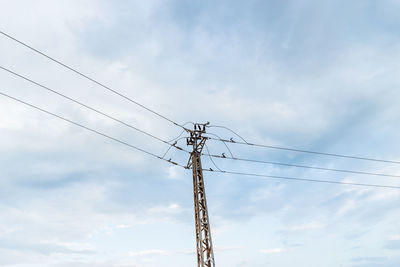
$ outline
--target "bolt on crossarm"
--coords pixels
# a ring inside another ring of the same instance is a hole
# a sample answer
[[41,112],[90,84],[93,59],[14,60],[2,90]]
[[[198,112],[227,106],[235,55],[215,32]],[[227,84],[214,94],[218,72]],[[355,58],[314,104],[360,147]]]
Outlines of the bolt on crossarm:
[[194,207],[195,213],[196,242],[197,246],[197,255],[198,267],[215,267],[215,263],[212,242],[210,226],[207,205],[201,160],[201,153],[207,139],[207,137],[202,136],[205,132],[206,124],[194,124],[194,130],[189,130],[190,135],[187,139],[187,145],[193,146],[193,151],[191,152],[191,156],[187,165],[187,168],[191,168],[193,172]]

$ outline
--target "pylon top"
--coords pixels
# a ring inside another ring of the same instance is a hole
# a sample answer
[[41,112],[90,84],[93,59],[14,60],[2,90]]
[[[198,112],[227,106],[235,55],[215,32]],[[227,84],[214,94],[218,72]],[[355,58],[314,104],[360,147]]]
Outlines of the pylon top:
[[[194,130],[189,130],[190,136],[186,138],[187,144],[187,146],[193,146],[193,152],[190,154],[197,153],[201,153],[206,141],[209,138],[202,135],[206,133],[206,126],[210,123],[209,122],[202,124],[198,123],[194,123]],[[192,164],[191,159],[193,157],[190,157],[187,165],[186,168],[190,168]]]

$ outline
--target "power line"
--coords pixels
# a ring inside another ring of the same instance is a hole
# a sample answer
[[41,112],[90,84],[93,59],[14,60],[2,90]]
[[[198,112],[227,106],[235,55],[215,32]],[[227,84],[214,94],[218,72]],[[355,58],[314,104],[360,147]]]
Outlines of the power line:
[[322,183],[335,184],[346,185],[359,186],[368,187],[385,188],[396,189],[400,189],[400,186],[387,185],[373,184],[360,183],[346,182],[335,181],[329,180],[309,179],[305,178],[291,177],[279,176],[269,175],[250,173],[239,172],[227,171],[212,170],[208,169],[203,169],[203,171],[205,171],[217,173],[221,173],[239,175],[248,176],[261,177],[275,179],[293,180],[297,181],[310,182]]
[[239,158],[235,157],[231,157],[224,155],[219,155],[202,153],[202,155],[204,155],[216,158],[232,160],[250,162],[266,164],[283,166],[290,167],[302,168],[319,170],[346,173],[359,174],[375,176],[388,177],[400,178],[400,175],[383,174],[379,173],[368,172],[352,170],[343,169],[329,168],[313,166],[302,165],[286,163],[270,161],[259,160],[253,159]]
[[[73,121],[51,112],[38,107],[34,105],[21,100],[4,93],[0,91],[0,94],[6,97],[23,104],[31,107],[62,120],[70,123],[97,134],[134,149],[154,157],[159,159],[184,168],[186,169],[186,167],[182,165],[171,160],[167,160],[153,153],[133,145],[126,142],[110,136],[94,129],[88,127],[84,125]],[[310,179],[293,177],[278,176],[268,175],[249,173],[228,171],[216,170],[204,169],[204,171],[215,172],[230,174],[249,176],[262,177],[277,179],[293,180],[302,181],[324,183],[350,185],[372,187],[385,188],[400,189],[400,186],[383,185],[375,184],[354,183],[348,182],[343,182],[327,180]]]
[[205,146],[205,147],[207,151],[207,154],[203,154],[202,152],[202,155],[208,155],[210,160],[215,167],[220,171],[222,171],[216,164],[212,158],[212,156],[208,147],[206,143]]
[[161,114],[149,108],[127,96],[98,81],[79,71],[74,68],[69,66],[39,50],[25,43],[6,33],[0,30],[0,33],[4,36],[16,42],[37,53],[58,64],[81,76],[111,92],[127,100],[156,115],[170,122],[171,123],[184,129],[187,129],[182,125],[181,125]]
[[163,158],[153,153],[133,145],[121,140],[108,135],[79,123],[73,121],[56,114],[49,111],[43,109],[32,104],[28,103],[24,101],[11,96],[2,92],[0,92],[0,94],[6,97],[23,104],[31,107],[38,110],[62,120],[70,123],[97,134],[117,142],[144,153],[159,159],[170,163],[179,166],[184,167],[184,166],[170,160],[163,159]]
[[208,125],[205,127],[212,128],[219,128],[227,130],[233,133],[233,134],[237,136],[246,143],[249,143],[246,140],[237,133],[231,129],[225,126],[213,125]]
[[177,139],[176,139],[173,144],[171,144],[163,155],[162,158],[166,158],[165,157],[168,153],[172,147],[174,147],[184,151],[190,154],[191,152],[187,150],[183,149],[180,147],[176,146],[180,141],[180,140],[188,138],[186,137],[181,137]]
[[379,162],[396,164],[400,164],[400,162],[398,161],[387,160],[379,159],[364,157],[354,156],[339,154],[329,153],[314,151],[306,150],[291,148],[276,146],[267,145],[261,144],[257,144],[246,142],[236,141],[231,138],[230,140],[219,138],[208,137],[208,139],[213,140],[220,141],[226,143],[226,142],[236,144],[252,146],[259,147],[274,149],[281,150],[296,152],[304,153],[321,155],[326,156],[338,157],[345,158],[361,160]]
[[[178,136],[166,142],[170,143],[176,140],[186,132],[187,132],[187,130],[185,127]],[[188,124],[193,124],[194,126],[194,122],[189,121],[187,122],[182,125],[183,127],[187,125]]]
[[182,130],[180,134],[176,137],[166,142],[170,142],[168,143],[173,142],[177,140],[182,136],[185,131],[186,130]]
[[114,117],[105,113],[104,112],[89,106],[77,100],[67,96],[55,90],[48,87],[22,75],[2,66],[0,66],[0,70],[1,69],[22,79],[51,92],[68,100],[86,108],[104,116],[121,124],[137,131],[157,140],[166,144],[170,146],[171,147],[173,146],[178,149],[187,152],[189,152],[164,140],[156,136],[138,128],[132,125]]
[[[232,158],[234,157],[232,152],[229,147],[226,143],[227,142],[222,141],[225,146],[227,149]],[[218,140],[222,140],[220,136],[216,134],[212,133],[207,133],[208,135],[212,135],[218,138],[220,139]],[[213,139],[208,137],[207,137],[207,139]]]

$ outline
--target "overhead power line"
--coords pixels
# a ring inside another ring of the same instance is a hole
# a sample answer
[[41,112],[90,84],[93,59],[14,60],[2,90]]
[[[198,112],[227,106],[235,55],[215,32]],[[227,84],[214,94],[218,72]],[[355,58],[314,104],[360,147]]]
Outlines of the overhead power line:
[[178,149],[190,153],[180,147],[179,147],[174,144],[172,144],[152,134],[138,128],[132,125],[114,117],[105,113],[106,112],[100,111],[100,110],[87,105],[77,100],[63,94],[42,84],[15,72],[9,69],[2,66],[0,66],[0,70],[1,69],[13,75],[31,83],[48,91],[66,99],[77,104],[108,118],[121,124],[137,131],[157,140],[161,142],[170,146],[173,146]]
[[357,186],[370,187],[381,188],[400,189],[400,186],[389,185],[373,184],[360,183],[346,182],[335,181],[329,180],[309,179],[305,178],[291,177],[281,176],[269,175],[250,173],[241,172],[225,171],[213,170],[207,169],[203,169],[203,171],[207,171],[209,172],[230,174],[237,175],[247,176],[260,177],[275,179],[291,180],[298,181],[308,182],[325,183],[331,184],[348,185]]
[[217,170],[222,171],[216,164],[213,159],[209,149],[206,143],[205,146],[205,147],[207,151],[207,154],[202,153],[202,155],[208,155],[210,160],[214,166],[215,166]]
[[352,170],[343,169],[329,168],[303,165],[286,163],[270,161],[259,160],[253,159],[240,158],[234,157],[230,157],[225,155],[217,155],[208,153],[202,153],[202,155],[204,155],[216,158],[223,159],[233,160],[237,161],[241,161],[259,163],[266,164],[283,166],[290,167],[302,168],[319,170],[346,173],[358,174],[376,176],[387,177],[400,178],[400,175],[385,174],[379,173],[368,172]]
[[84,129],[92,132],[109,139],[129,147],[146,154],[159,159],[170,163],[179,166],[184,167],[184,166],[170,160],[167,160],[153,153],[146,150],[133,145],[121,140],[108,135],[79,123],[75,122],[71,120],[56,114],[24,101],[9,95],[2,92],[0,92],[0,95],[2,95],[8,98],[23,104],[31,107],[45,113],[62,120],[74,125],[78,126]]
[[276,146],[260,144],[256,144],[247,142],[236,141],[232,139],[232,138],[228,140],[220,138],[207,137],[209,138],[207,139],[219,141],[226,143],[245,145],[259,147],[267,148],[272,149],[289,151],[296,152],[304,153],[313,154],[336,157],[354,159],[368,161],[381,162],[385,163],[400,164],[400,162],[398,161],[379,159],[372,158],[366,157],[353,156],[340,154],[328,153],[315,151],[298,149],[294,148],[291,148]]
[[205,127],[212,128],[219,128],[224,129],[229,131],[238,137],[246,143],[248,143],[244,138],[237,133],[231,129],[225,126],[213,125],[208,125]]
[[[19,99],[11,96],[0,91],[0,95],[4,96],[15,101],[31,107],[45,113],[62,120],[104,137],[129,147],[141,152],[149,155],[156,158],[170,163],[177,166],[187,169],[187,167],[175,162],[171,160],[167,160],[160,156],[151,152],[128,143],[119,139],[113,137],[91,128],[79,123],[73,121],[51,112]],[[309,179],[304,178],[290,177],[269,175],[250,173],[227,171],[207,169],[204,169],[204,171],[215,172],[229,174],[248,176],[261,177],[276,179],[293,180],[309,182],[327,183],[332,184],[351,185],[369,187],[385,188],[400,189],[400,186],[385,185],[377,184],[356,183],[350,182],[343,182],[327,180]]]
[[165,120],[169,121],[171,123],[184,129],[186,129],[183,125],[179,124],[171,119],[153,110],[125,95],[100,82],[99,81],[94,79],[72,67],[64,63],[33,47],[4,32],[0,30],[0,34],[14,41],[35,52],[39,54],[69,70],[94,83],[115,94],[127,100],[132,103],[133,103]]
[[[231,150],[227,144],[225,143],[227,142],[223,142],[223,143],[227,149],[227,150],[231,156],[233,159],[234,157],[234,156]],[[206,134],[214,136],[221,140],[221,137],[219,135],[212,133],[208,133]],[[210,139],[212,138],[207,138]]]
[[163,155],[162,157],[164,158],[168,153],[172,147],[174,147],[184,151],[190,154],[192,152],[189,152],[189,151],[178,146],[177,145],[180,141],[180,140],[188,138],[186,137],[181,137],[177,139],[176,139],[173,144],[170,144],[170,145],[166,151]]
[[[170,143],[177,140],[179,138],[186,132],[187,132],[187,129],[186,128],[182,130],[178,136],[166,142]],[[193,124],[194,126],[194,122],[189,122],[191,121],[185,123],[181,126],[185,127],[187,124]]]

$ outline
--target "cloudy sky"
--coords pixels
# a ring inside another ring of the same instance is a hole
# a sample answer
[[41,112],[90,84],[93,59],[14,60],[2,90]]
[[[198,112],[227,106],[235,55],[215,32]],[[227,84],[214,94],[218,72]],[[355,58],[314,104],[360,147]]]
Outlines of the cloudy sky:
[[[396,0],[314,1],[309,0],[223,1],[102,1],[0,0],[0,30],[17,38],[106,84],[122,93],[180,123],[191,121],[229,126],[250,142],[358,156],[400,161],[400,16],[400,2]],[[196,266],[192,184],[190,172],[57,119],[0,95],[0,266],[27,267],[123,267]],[[213,173],[206,172],[205,176],[216,263],[220,267],[304,266],[313,267],[400,267],[400,190],[301,182]],[[77,75],[1,35],[0,40],[0,66],[10,69],[166,140],[173,139],[181,133],[179,128]],[[0,92],[8,94],[162,156],[167,149],[166,145],[37,87],[0,69]],[[234,156],[261,160],[400,175],[400,165],[303,154],[230,144]],[[223,170],[347,182],[380,184],[400,186],[399,178],[381,177],[320,171],[216,159],[215,163]],[[172,149],[166,156],[182,164],[187,162],[188,154]],[[209,139],[208,146],[213,154],[229,153],[221,143]],[[209,128],[210,132],[228,139],[235,136],[225,129]],[[215,168],[208,158],[203,158],[203,166]],[[186,147],[183,138],[179,145]]]

